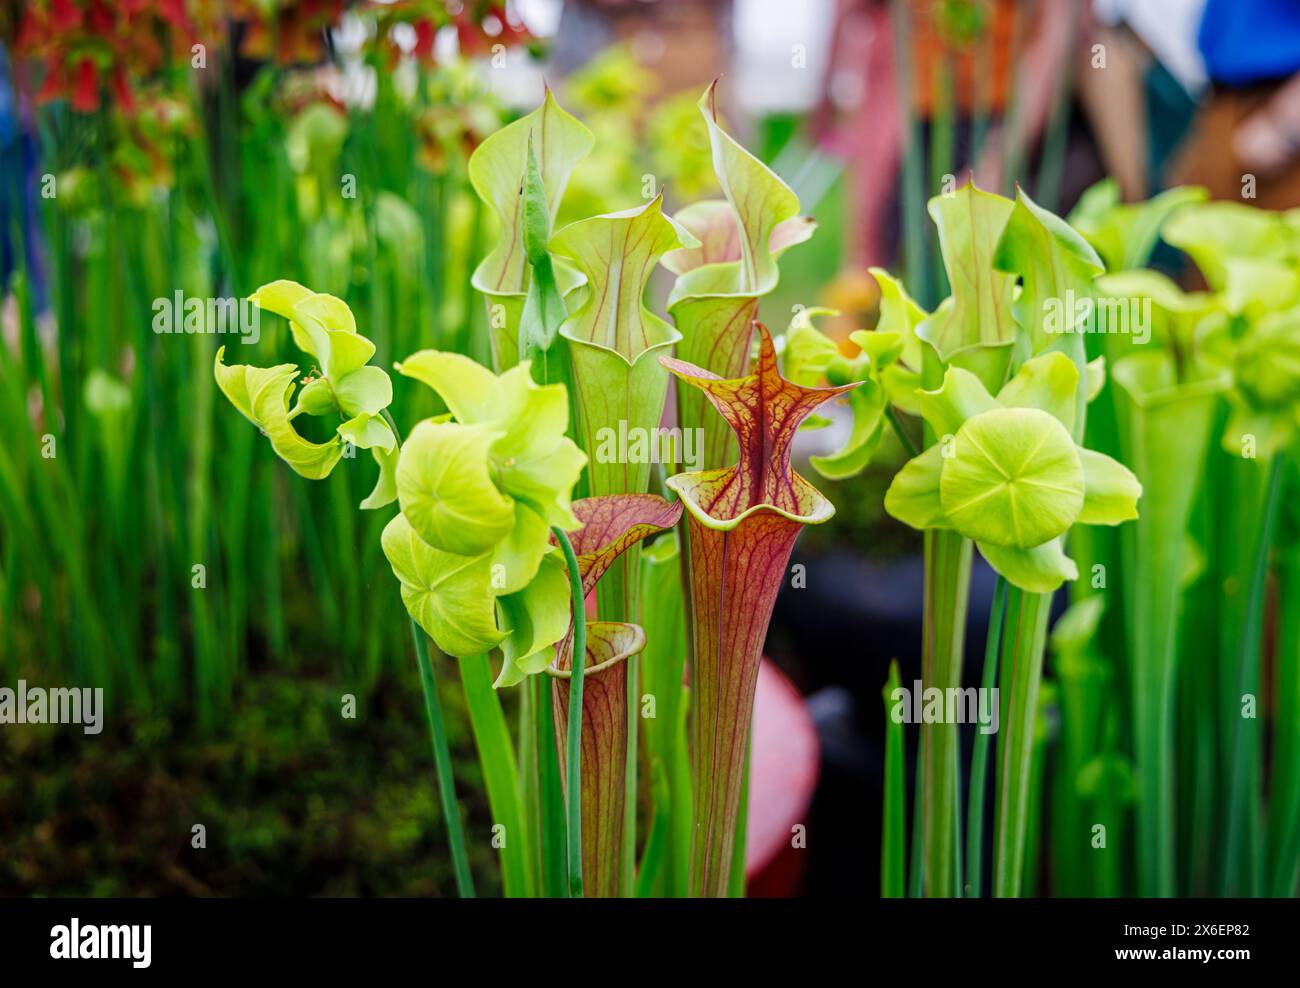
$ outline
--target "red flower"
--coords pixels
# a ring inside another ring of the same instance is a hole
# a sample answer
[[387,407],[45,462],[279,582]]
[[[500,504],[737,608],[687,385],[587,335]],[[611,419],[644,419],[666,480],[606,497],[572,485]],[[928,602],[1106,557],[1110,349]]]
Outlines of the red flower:
[[112,73],[111,82],[114,95],[120,110],[129,115],[135,113],[136,105],[126,70],[119,64]]
[[82,11],[70,0],[51,0],[48,24],[57,32],[69,32],[81,27]]
[[92,112],[99,107],[99,98],[98,70],[91,59],[84,56],[76,68],[76,78],[72,101],[72,108],[78,112],[87,113]]

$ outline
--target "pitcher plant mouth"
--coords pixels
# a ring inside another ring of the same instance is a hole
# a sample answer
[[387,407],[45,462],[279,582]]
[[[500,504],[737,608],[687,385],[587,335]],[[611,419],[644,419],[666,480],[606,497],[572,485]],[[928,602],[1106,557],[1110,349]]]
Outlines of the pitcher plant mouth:
[[826,388],[807,387],[790,382],[780,375],[774,341],[765,324],[753,323],[760,335],[760,349],[754,374],[726,380],[705,369],[674,358],[662,357],[660,362],[682,381],[702,391],[733,431],[739,443],[738,463],[728,468],[678,474],[667,481],[668,486],[681,496],[691,514],[707,527],[722,531],[731,530],[754,511],[765,510],[779,514],[798,524],[815,524],[833,517],[834,507],[816,488],[792,469],[790,459],[794,435],[802,421],[819,405],[859,386],[858,382]]
[[[587,649],[589,663],[598,658],[598,663],[589,665],[585,670],[584,676],[598,675],[644,650],[646,642],[644,630],[638,625],[616,622],[595,622],[587,623],[588,640]],[[569,680],[572,676],[571,666],[572,656],[571,647],[561,655],[557,654],[555,661],[545,669],[547,675],[558,680]]]
[[[584,668],[581,675],[581,734],[577,767],[580,777],[582,872],[583,894],[604,897],[622,896],[626,885],[625,844],[632,837],[627,825],[627,806],[635,797],[635,784],[628,765],[636,740],[628,691],[636,682],[629,662],[646,647],[646,634],[638,624],[619,621],[586,622]],[[668,502],[655,494],[598,496],[574,502],[574,514],[583,525],[570,537],[583,599],[596,590],[602,577],[644,539],[676,525],[682,513],[681,502]],[[563,756],[568,744],[575,626],[573,622],[556,646],[553,660],[544,670],[551,682],[553,734],[560,760],[560,782],[566,794],[568,771]]]
[[[500,236],[472,272],[471,287],[483,296],[488,308],[489,341],[495,370],[505,371],[519,361],[518,328],[530,284],[530,266],[524,249],[525,179],[530,153],[535,147],[537,171],[543,186],[546,214],[553,223],[574,168],[594,147],[594,136],[579,120],[560,107],[548,86],[541,106],[486,138],[469,158],[468,175],[476,195],[496,214]],[[555,270],[561,295],[578,299],[588,286],[583,274],[561,263]]]
[[[584,895],[607,898],[623,895],[621,859],[627,794],[624,779],[628,747],[627,659],[645,647],[645,634],[639,626],[610,622],[593,622],[587,626],[586,669],[583,676],[580,754],[581,794],[582,875]],[[551,678],[552,715],[562,790],[568,795],[568,768],[563,757],[569,737],[571,682],[569,674],[570,651],[557,655],[556,666],[546,670]]]
[[706,500],[705,493],[713,489],[727,489],[736,482],[736,467],[691,474],[680,474],[668,479],[667,486],[678,494],[690,515],[702,525],[716,531],[731,531],[756,514],[768,513],[780,516],[798,525],[818,524],[829,520],[835,513],[834,505],[806,479],[793,473],[793,483],[798,504],[803,508],[802,513],[767,503],[759,503],[745,508],[737,514],[714,512],[725,494]]

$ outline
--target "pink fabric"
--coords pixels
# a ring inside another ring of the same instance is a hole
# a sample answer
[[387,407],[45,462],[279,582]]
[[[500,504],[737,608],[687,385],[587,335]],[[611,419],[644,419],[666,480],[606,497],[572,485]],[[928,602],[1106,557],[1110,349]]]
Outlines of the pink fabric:
[[[746,874],[749,879],[755,878],[784,852],[791,851],[792,828],[800,823],[807,826],[809,809],[818,778],[820,757],[819,743],[814,724],[801,697],[789,680],[766,657],[760,664],[756,691],[750,786],[750,798],[745,860]],[[792,850],[795,855],[803,854],[803,850]]]

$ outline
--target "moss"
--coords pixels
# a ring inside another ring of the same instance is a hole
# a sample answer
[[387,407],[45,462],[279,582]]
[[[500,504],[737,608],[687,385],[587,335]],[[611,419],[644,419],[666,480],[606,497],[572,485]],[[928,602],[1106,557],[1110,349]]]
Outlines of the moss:
[[[418,682],[413,668],[408,678],[381,680],[370,696],[358,696],[355,720],[341,717],[341,697],[349,689],[332,680],[263,675],[247,680],[220,732],[202,736],[193,726],[159,719],[114,720],[111,706],[103,734],[91,738],[70,727],[9,726],[0,739],[0,895],[327,895],[449,896],[456,894],[446,848]],[[481,893],[495,894],[499,880],[489,840],[490,822],[471,749],[458,696],[450,689],[446,697],[474,871]],[[206,848],[191,847],[192,826],[206,826]]]

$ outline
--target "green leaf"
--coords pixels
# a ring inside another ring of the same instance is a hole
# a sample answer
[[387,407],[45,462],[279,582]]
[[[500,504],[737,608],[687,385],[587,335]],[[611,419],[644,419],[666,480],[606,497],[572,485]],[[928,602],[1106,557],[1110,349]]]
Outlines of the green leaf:
[[[686,247],[670,252],[663,260],[664,266],[678,276],[709,265],[738,263],[742,259],[741,234],[736,210],[727,200],[705,200],[690,204],[675,214],[675,220],[699,241],[698,246]],[[811,238],[817,226],[812,217],[794,216],[777,223],[773,228],[767,244],[773,258],[778,258],[787,249]],[[717,277],[719,273],[713,271],[712,276]]]
[[[579,414],[578,433],[584,448],[595,451],[606,445],[604,437],[652,431],[659,425],[667,392],[668,373],[655,359],[682,338],[678,331],[644,305],[646,283],[663,252],[693,239],[662,213],[662,198],[657,198],[641,207],[580,221],[558,232],[549,243],[553,252],[569,257],[600,291],[591,293],[561,326],[560,333],[570,344]],[[594,458],[589,469],[589,492],[595,495],[644,492],[648,487],[652,464],[649,457],[634,459],[629,455]]]
[[374,489],[359,505],[361,509],[374,510],[387,506],[397,500],[396,473],[400,452],[399,448],[395,445],[391,450],[385,450],[379,447],[372,448],[371,453],[379,467],[379,474]]
[[937,391],[922,391],[918,393],[918,402],[921,414],[939,437],[956,434],[966,420],[983,412],[1000,407],[998,403],[975,374],[961,368],[951,367],[945,373],[942,386]]
[[1119,184],[1113,179],[1107,178],[1086,189],[1067,221],[1084,236],[1100,255],[1107,269],[1111,271],[1124,271],[1139,268],[1145,264],[1155,246],[1164,225],[1181,207],[1207,199],[1207,191],[1200,187],[1179,187],[1167,190],[1146,201],[1130,204],[1121,203]]
[[498,377],[466,357],[424,349],[399,365],[399,372],[425,382],[442,396],[461,426],[480,426],[495,435],[486,454],[492,482],[506,495],[527,502],[550,524],[569,530],[578,527],[571,510],[572,491],[586,462],[586,456],[565,434],[568,427],[568,397],[563,384],[537,385],[527,364],[519,364]]
[[885,495],[884,504],[886,511],[893,517],[918,530],[951,527],[945,518],[940,496],[940,476],[945,459],[942,445],[935,444],[905,464],[894,477]]
[[524,185],[530,144],[539,149],[538,164],[544,186],[549,223],[553,223],[574,166],[589,153],[595,141],[589,129],[560,106],[548,88],[541,106],[486,138],[473,153],[468,164],[469,178],[478,196],[495,212],[499,221],[499,239],[474,272],[474,288],[487,293],[520,293],[526,289],[527,259],[523,249]]
[[1197,264],[1211,288],[1216,291],[1224,290],[1227,283],[1226,261],[1230,258],[1260,258],[1281,256],[1290,248],[1291,236],[1282,217],[1275,212],[1225,200],[1186,206],[1166,223],[1163,234],[1165,240],[1189,254]]
[[555,644],[565,637],[570,623],[570,592],[568,576],[563,562],[554,552],[543,559],[535,577],[519,592],[501,596],[497,599],[502,626],[509,630],[501,644],[503,665],[494,685],[498,688],[517,684],[527,676],[541,672],[555,660]]
[[545,383],[548,367],[544,356],[554,346],[559,329],[568,313],[558,284],[547,243],[551,235],[551,219],[545,195],[545,188],[530,134],[523,197],[524,223],[524,247],[531,269],[531,276],[519,324],[519,359],[525,361],[542,360],[533,367]]
[[484,420],[489,413],[490,399],[497,379],[494,374],[470,358],[460,354],[427,349],[418,351],[396,365],[398,372],[423,383],[435,391],[443,400],[454,417],[462,423],[476,423]]
[[868,359],[874,377],[878,377],[880,373],[896,361],[903,353],[906,343],[899,333],[877,330],[870,331],[856,330],[850,334],[849,338],[863,353]]
[[1071,605],[1053,625],[1050,638],[1053,651],[1063,658],[1067,656],[1083,659],[1082,655],[1095,640],[1102,616],[1106,609],[1106,600],[1103,594],[1097,593],[1082,598]]
[[379,367],[363,366],[334,381],[333,390],[342,414],[347,417],[365,413],[375,417],[392,403],[392,384],[388,374]]
[[[727,260],[704,264],[682,274],[670,295],[669,308],[688,296],[715,295],[760,296],[773,290],[780,275],[772,248],[774,230],[799,216],[799,200],[792,190],[771,170],[736,141],[718,123],[716,111],[716,80],[701,97],[698,106],[708,128],[714,169],[738,227],[738,258],[729,238],[725,251],[713,255]],[[707,228],[726,230],[725,213],[712,206]],[[811,225],[805,222],[794,236],[780,238],[795,243],[811,234]],[[700,212],[684,217],[684,222],[699,221]],[[705,243],[716,243],[716,238],[705,234]]]
[[515,502],[515,524],[496,548],[493,556],[494,588],[501,595],[519,593],[535,577],[544,557],[550,550],[548,525],[543,517],[527,504]]
[[1096,524],[1115,525],[1138,517],[1137,502],[1142,493],[1142,486],[1135,475],[1124,465],[1104,454],[1086,449],[1078,449],[1084,475],[1085,495],[1078,521],[1084,524]]
[[381,537],[383,551],[401,585],[401,596],[408,612],[445,654],[461,656],[475,655],[496,646],[505,635],[496,626],[495,599],[491,584],[491,555],[465,556],[441,551],[425,543],[402,514],[398,514],[386,526]]
[[1076,404],[1075,400],[1079,377],[1078,369],[1070,358],[1060,351],[1052,351],[1026,361],[1017,373],[1002,389],[997,396],[998,403],[1008,408],[1034,408],[1051,414],[1071,433],[1074,429]]
[[1255,436],[1256,456],[1267,459],[1290,444],[1300,422],[1300,306],[1268,313],[1254,323],[1244,335],[1234,332],[1234,323],[1226,322],[1203,334],[1201,352],[1207,362],[1232,375],[1234,386],[1228,397],[1232,412],[1222,440],[1224,449],[1235,456],[1241,454],[1245,435]]
[[829,315],[839,315],[837,310],[822,308],[806,308],[798,311],[793,318],[785,337],[785,344],[782,356],[784,371],[789,380],[804,386],[816,386],[825,379],[828,367],[839,355],[839,349],[833,341],[814,326],[812,320],[814,316]]
[[[901,281],[882,268],[870,267],[869,272],[878,283],[880,290],[879,316],[875,329],[879,332],[895,332],[905,339],[914,334],[917,327],[928,318],[928,314],[907,292]],[[919,349],[911,353],[919,360]]]
[[[912,415],[921,415],[915,392],[921,386],[922,344],[916,330],[929,316],[907,293],[900,281],[881,268],[871,267],[869,271],[878,283],[880,290],[879,315],[875,329],[876,335],[896,334],[902,345],[902,354],[883,368],[882,379],[891,403]],[[850,338],[855,340],[856,332]]]
[[[476,268],[471,281],[473,288],[486,296],[490,309],[491,339],[496,366],[507,369],[518,361],[519,324],[531,280],[531,268],[524,245],[525,187],[530,145],[536,149],[537,163],[544,188],[548,228],[554,221],[574,166],[590,152],[594,141],[590,130],[559,106],[549,88],[540,107],[485,139],[474,152],[468,164],[469,177],[478,197],[496,213],[499,232],[497,241]],[[568,294],[581,280],[557,265],[555,278],[561,294]],[[499,315],[490,308],[495,306],[501,306]]]
[[886,397],[883,388],[874,381],[867,381],[859,388],[849,394],[849,403],[853,413],[853,426],[849,438],[841,449],[827,456],[811,456],[810,462],[820,475],[829,479],[843,479],[857,475],[866,467],[877,449],[884,433]]
[[967,420],[958,431],[940,475],[940,497],[946,518],[957,531],[973,540],[1028,549],[1064,534],[1079,515],[1084,499],[1083,470],[1077,450],[1063,424],[1043,411],[1028,409],[994,409]]
[[548,260],[547,242],[551,234],[551,214],[541,170],[535,151],[533,135],[529,132],[522,195],[523,225],[523,245],[528,262],[535,267],[543,260]]
[[[999,241],[993,263],[1000,270],[1019,275],[1022,280],[1022,291],[1013,305],[1017,318],[1029,335],[1031,353],[1040,353],[1057,341],[1049,328],[1056,333],[1076,332],[1075,308],[1069,301],[1091,296],[1093,279],[1104,271],[1101,259],[1084,238],[1059,217],[1037,205],[1023,190],[1018,190],[1016,201]],[[1049,313],[1056,311],[1064,315],[1064,319],[1049,321]]]
[[570,258],[592,285],[598,286],[565,322],[560,331],[572,341],[604,347],[621,355],[630,364],[647,349],[680,338],[676,330],[653,313],[644,303],[645,288],[657,262],[667,251],[694,243],[694,238],[662,212],[662,194],[642,206],[578,221],[555,233],[548,246],[553,253]]
[[489,447],[504,434],[488,426],[425,421],[418,424],[405,441],[397,470],[397,490],[402,512],[423,540],[438,550],[469,556],[489,553],[515,524],[514,504],[495,487],[490,472]]
[[315,378],[302,386],[290,418],[302,413],[314,416],[321,416],[338,411],[333,390],[329,381],[323,378]]
[[339,426],[337,430],[338,434],[358,448],[369,449],[379,448],[385,451],[392,451],[396,446],[396,439],[387,423],[383,418],[371,415],[363,412]]
[[1090,403],[1098,396],[1105,385],[1107,377],[1106,362],[1105,356],[1100,355],[1094,359],[1088,362],[1085,369],[1086,379],[1086,401]]
[[301,284],[288,280],[278,280],[262,286],[249,297],[260,308],[274,313],[290,321],[291,332],[297,347],[312,356],[317,356],[314,340],[299,326],[293,320],[293,308],[298,302],[310,297],[313,293]]
[[499,694],[492,687],[489,658],[486,653],[458,656],[464,694],[492,820],[499,823],[504,835],[513,835],[515,839],[507,839],[499,852],[503,890],[507,897],[530,897],[534,894],[532,833],[525,823],[517,761],[510,730],[506,721]]
[[312,443],[302,438],[293,427],[289,415],[289,402],[299,370],[290,363],[265,369],[244,365],[225,365],[222,361],[225,347],[220,347],[215,358],[214,371],[219,387],[235,407],[267,435],[277,455],[299,474],[310,479],[321,479],[330,473],[342,454],[342,445],[337,435],[325,444]]
[[87,376],[84,391],[84,398],[87,408],[95,415],[105,418],[111,418],[129,410],[131,403],[131,390],[123,381],[101,368],[93,368]]
[[1175,858],[1168,836],[1175,824],[1173,781],[1174,738],[1173,721],[1177,634],[1189,517],[1204,470],[1209,435],[1220,395],[1228,385],[1227,374],[1180,381],[1168,352],[1152,351],[1129,355],[1112,367],[1121,450],[1143,487],[1143,506],[1137,522],[1122,531],[1125,572],[1142,576],[1125,582],[1125,609],[1132,694],[1135,705],[1133,749],[1140,783],[1135,828],[1139,893],[1146,895],[1173,895]]
[[1097,321],[1108,325],[1112,331],[1105,337],[1109,358],[1113,362],[1135,352],[1149,341],[1130,331],[1127,337],[1114,335],[1116,321],[1122,329],[1126,319],[1132,324],[1133,319],[1123,314],[1125,308],[1148,299],[1151,309],[1149,332],[1159,341],[1184,353],[1191,352],[1205,317],[1219,310],[1220,304],[1216,296],[1203,292],[1185,292],[1166,276],[1154,270],[1136,270],[1100,277],[1097,282]]
[[1031,593],[1050,593],[1067,581],[1075,580],[1078,576],[1077,565],[1061,551],[1061,539],[1057,538],[1030,548],[1020,548],[981,542],[975,542],[981,553],[993,568],[1013,585]]
[[1222,260],[1225,280],[1222,294],[1224,306],[1229,313],[1242,315],[1251,320],[1294,305],[1300,292],[1300,274],[1296,270],[1293,258],[1241,258],[1229,257]]
[[918,335],[931,344],[942,361],[948,363],[957,352],[974,347],[1008,348],[1016,339],[1016,323],[1011,309],[1016,276],[996,270],[993,263],[999,239],[1014,207],[1009,199],[977,189],[970,183],[952,193],[934,196],[927,207],[938,229],[941,252],[952,290],[952,306],[940,308],[917,329]]

